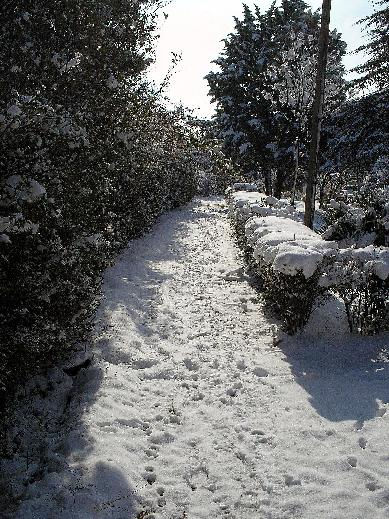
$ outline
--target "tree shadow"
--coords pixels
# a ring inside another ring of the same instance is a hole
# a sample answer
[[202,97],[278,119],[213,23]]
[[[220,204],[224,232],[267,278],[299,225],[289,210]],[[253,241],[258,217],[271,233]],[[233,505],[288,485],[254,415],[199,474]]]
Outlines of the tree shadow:
[[[104,462],[97,462],[93,469],[92,473],[85,477],[80,476],[76,471],[73,477],[73,481],[67,483],[66,493],[57,495],[58,504],[62,505],[63,515],[63,519],[71,518],[78,519],[90,518],[103,519],[109,518],[116,519],[134,519],[138,516],[139,502],[136,493],[121,470]],[[63,501],[61,504],[61,497]]]
[[290,365],[296,380],[309,395],[309,401],[321,417],[334,422],[353,420],[361,427],[365,421],[381,416],[385,410],[382,404],[389,403],[389,333],[374,337],[363,337],[349,334],[343,305],[338,300],[332,300],[314,311],[306,329],[298,335],[287,338],[281,342],[280,347]]

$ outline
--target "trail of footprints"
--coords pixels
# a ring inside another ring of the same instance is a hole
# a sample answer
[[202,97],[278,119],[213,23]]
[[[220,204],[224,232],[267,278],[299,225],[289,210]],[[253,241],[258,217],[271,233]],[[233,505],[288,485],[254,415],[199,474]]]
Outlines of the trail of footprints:
[[[155,495],[153,500],[161,510],[166,504],[165,488],[159,483],[158,472],[158,459],[164,446],[174,442],[177,438],[177,428],[182,425],[185,415],[185,411],[176,409],[173,399],[170,403],[166,398],[169,392],[161,390],[161,398],[154,403],[155,414],[152,419],[142,419],[135,417],[116,418],[113,422],[108,420],[96,423],[106,433],[116,433],[118,429],[129,428],[140,431],[144,438],[145,443],[143,451],[145,456],[149,461],[144,464],[141,475],[146,484],[153,488]],[[247,362],[239,359],[233,364],[237,369],[227,379],[219,376],[202,381],[200,377],[201,366],[205,362],[218,372],[221,364],[215,359],[197,359],[186,357],[181,361],[184,368],[183,380],[179,386],[188,391],[188,399],[183,401],[190,406],[190,401],[200,404],[205,398],[205,394],[209,397],[215,398],[215,391],[221,404],[233,405],[244,386],[238,375],[254,378],[267,377],[269,373],[264,369],[258,366],[251,367]],[[271,438],[261,429],[237,426],[229,438],[215,446],[215,451],[229,452],[231,448],[231,443],[237,441],[238,445],[235,450],[235,456],[254,473],[255,467],[255,458],[250,459],[244,446],[249,444],[254,445],[271,444]],[[205,489],[215,494],[213,501],[219,505],[223,517],[234,517],[231,513],[227,500],[227,496],[217,492],[218,486],[216,481],[208,477],[205,468],[201,466],[188,474],[182,474],[183,479],[192,492]],[[130,407],[150,408],[150,398],[153,393],[149,378],[139,377],[141,385],[138,392],[139,398],[138,403]],[[154,369],[165,362],[161,361],[150,361],[140,358],[132,362],[131,369],[142,374],[146,371]],[[198,450],[198,441],[190,440],[186,443],[192,448]],[[133,452],[135,447],[128,445],[129,452]],[[123,389],[119,383],[117,390]],[[231,379],[239,379],[231,383]],[[102,407],[105,402],[99,402]],[[241,443],[243,448],[238,448]]]

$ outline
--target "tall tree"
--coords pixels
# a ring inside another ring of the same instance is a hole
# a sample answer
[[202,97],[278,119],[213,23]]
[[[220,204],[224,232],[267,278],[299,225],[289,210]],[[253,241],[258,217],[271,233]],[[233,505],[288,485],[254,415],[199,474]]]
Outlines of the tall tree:
[[389,90],[381,92],[373,93],[354,99],[350,99],[341,106],[339,110],[327,115],[323,122],[323,140],[321,165],[319,171],[318,187],[319,191],[318,196],[321,206],[342,192],[347,186],[352,188],[356,197],[363,197],[362,187],[364,182],[371,174],[378,162],[388,157],[389,125],[389,120],[383,115],[389,112]]
[[322,10],[321,27],[319,42],[318,60],[316,76],[315,96],[312,113],[312,121],[311,138],[306,193],[304,222],[308,227],[312,228],[315,209],[315,202],[318,162],[318,157],[321,133],[321,128],[325,90],[325,80],[328,57],[329,35],[329,31],[331,4],[331,0],[323,0]]
[[[311,11],[303,0],[284,0],[279,7],[274,4],[263,14],[258,7],[251,10],[245,5],[242,20],[235,19],[235,31],[226,38],[222,54],[215,62],[219,70],[208,74],[209,91],[218,108],[216,118],[227,153],[243,170],[248,176],[256,176],[264,180],[266,191],[280,196],[283,189],[292,187],[297,160],[302,167],[297,169],[300,184],[304,181],[304,168],[306,163],[309,134],[308,122],[312,102],[313,80],[316,70],[315,58],[319,32],[319,15]],[[345,45],[338,33],[334,30],[331,34],[330,56],[327,82],[328,98],[332,100],[329,109],[335,109],[344,97],[344,87],[342,57],[345,52]]]
[[378,9],[371,15],[359,21],[360,24],[364,24],[368,34],[369,42],[358,48],[355,52],[360,52],[364,51],[368,54],[368,58],[366,62],[354,68],[354,71],[363,75],[354,82],[361,87],[371,87],[380,90],[389,88],[389,5],[388,0],[377,0],[373,3]]

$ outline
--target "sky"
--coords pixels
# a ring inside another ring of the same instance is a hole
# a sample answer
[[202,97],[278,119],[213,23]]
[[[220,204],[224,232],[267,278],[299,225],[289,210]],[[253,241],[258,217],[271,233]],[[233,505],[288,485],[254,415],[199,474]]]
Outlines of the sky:
[[[167,20],[162,15],[156,52],[156,62],[150,70],[151,78],[159,84],[166,75],[170,66],[173,52],[181,54],[182,58],[176,68],[169,87],[166,93],[173,103],[180,103],[196,110],[197,116],[210,117],[214,111],[207,94],[208,88],[203,76],[216,67],[211,62],[218,57],[223,47],[221,40],[234,29],[234,16],[241,17],[242,0],[173,0],[164,10]],[[357,48],[364,40],[361,26],[355,26],[356,21],[372,13],[373,9],[370,0],[333,0],[331,12],[331,28],[335,28],[343,34],[343,39],[347,42],[349,51]],[[363,55],[346,55],[345,64],[348,70],[363,60]],[[249,8],[256,4],[263,10],[268,9],[273,0],[245,0]],[[321,8],[322,0],[305,0],[314,9]]]

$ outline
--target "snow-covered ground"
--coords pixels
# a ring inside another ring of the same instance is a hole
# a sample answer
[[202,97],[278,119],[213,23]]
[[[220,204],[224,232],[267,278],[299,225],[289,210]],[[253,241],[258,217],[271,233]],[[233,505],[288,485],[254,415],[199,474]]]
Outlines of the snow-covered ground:
[[19,519],[294,519],[389,519],[389,411],[389,339],[387,334],[373,339],[349,336],[342,309],[333,302],[315,311],[306,330],[298,336],[278,339],[273,322],[264,313],[257,293],[248,280],[233,241],[225,205],[220,199],[200,200],[161,218],[151,234],[132,243],[105,277],[103,302],[96,318],[94,361],[74,379],[62,373],[57,387],[71,387],[71,397],[66,400],[67,424],[63,424],[62,433],[47,435],[46,469],[28,485],[24,501],[12,517]]

